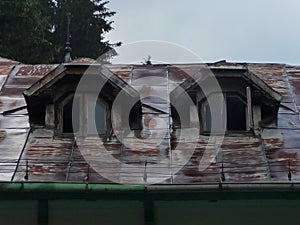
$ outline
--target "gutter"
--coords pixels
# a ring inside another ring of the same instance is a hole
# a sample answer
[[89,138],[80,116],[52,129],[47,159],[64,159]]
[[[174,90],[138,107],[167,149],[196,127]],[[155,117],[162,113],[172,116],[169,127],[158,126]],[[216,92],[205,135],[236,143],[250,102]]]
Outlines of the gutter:
[[253,191],[257,192],[274,191],[300,191],[300,182],[294,183],[293,182],[287,183],[217,183],[177,185],[169,184],[171,185],[134,185],[112,184],[88,183],[55,182],[0,182],[0,192],[57,192],[80,193],[88,192],[99,193],[109,193],[116,192],[120,193],[137,192],[150,192],[148,193],[163,192],[173,193],[180,192],[242,192]]
[[0,185],[0,192],[21,192],[19,191],[28,192],[55,192],[82,193],[91,191],[94,192],[129,192],[144,191],[144,186],[138,185],[130,185],[108,184],[102,184],[82,183],[52,182],[2,182]]
[[145,188],[147,192],[204,192],[254,192],[287,191],[300,191],[300,183],[295,183],[292,182],[288,183],[215,183],[207,184],[175,185],[156,185],[146,186]]

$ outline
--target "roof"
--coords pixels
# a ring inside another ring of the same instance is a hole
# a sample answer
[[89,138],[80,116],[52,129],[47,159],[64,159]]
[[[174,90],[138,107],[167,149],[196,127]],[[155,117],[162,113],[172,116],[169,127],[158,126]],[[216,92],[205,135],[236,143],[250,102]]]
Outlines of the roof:
[[[149,138],[137,139],[132,135],[126,136],[121,144],[116,138],[100,141],[96,138],[90,138],[84,141],[70,137],[55,137],[52,130],[44,128],[31,130],[29,126],[23,91],[60,68],[64,68],[68,66],[80,66],[81,62],[77,62],[59,65],[32,65],[14,64],[1,67],[5,61],[0,61],[1,86],[0,104],[1,117],[0,130],[0,181],[22,181],[28,172],[29,181],[85,182],[108,183],[116,181],[116,171],[120,183],[142,183],[146,181],[152,183],[158,182],[166,184],[202,184],[223,182],[228,183],[251,183],[264,182],[269,183],[290,182],[288,176],[290,171],[292,182],[300,182],[300,141],[299,143],[300,127],[299,113],[300,107],[300,66],[294,66],[282,64],[254,63],[233,63],[223,62],[208,64],[208,67],[224,69],[248,69],[250,73],[262,80],[264,87],[270,87],[274,93],[280,93],[282,99],[279,109],[277,126],[270,125],[262,127],[261,135],[255,136],[225,137],[217,150],[207,136],[193,135],[193,130],[185,130],[182,135],[171,132],[169,93],[188,78],[187,72],[197,71],[203,64],[156,65],[151,66],[131,65],[107,65],[107,69],[140,93],[142,106],[143,120],[147,129],[145,135]],[[99,157],[99,150],[104,149],[112,154],[111,162],[101,157],[96,160],[89,156]],[[211,160],[207,168],[199,171],[199,162],[204,159]],[[225,177],[225,181],[220,180],[223,173]],[[155,98],[158,94],[162,98]],[[191,156],[191,149],[195,149]],[[84,64],[91,63],[85,60]]]
[[36,95],[46,89],[47,89],[65,76],[71,75],[86,76],[84,77],[91,76],[100,75],[106,81],[110,82],[115,86],[120,89],[124,89],[129,95],[136,96],[139,94],[135,90],[130,87],[126,86],[126,82],[121,79],[105,67],[100,64],[93,62],[89,62],[85,61],[76,61],[73,63],[67,63],[60,65],[55,68],[44,68],[48,71],[41,71],[42,77],[31,83],[31,86],[27,88],[24,92],[25,95],[28,96]]

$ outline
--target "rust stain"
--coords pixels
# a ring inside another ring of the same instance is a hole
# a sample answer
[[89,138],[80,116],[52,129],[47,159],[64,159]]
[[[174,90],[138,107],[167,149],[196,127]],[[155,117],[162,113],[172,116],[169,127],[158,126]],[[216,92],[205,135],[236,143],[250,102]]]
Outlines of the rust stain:
[[[300,67],[289,66],[281,64],[258,64],[230,63],[224,61],[216,63],[208,64],[209,67],[233,69],[238,68],[247,68],[274,89],[282,94],[283,98],[282,105],[279,111],[277,125],[268,129],[280,131],[280,137],[273,137],[263,138],[258,135],[249,137],[243,136],[225,137],[216,157],[212,159],[205,170],[199,172],[199,163],[204,156],[204,152],[208,149],[212,151],[216,150],[214,144],[208,142],[208,136],[200,135],[197,141],[180,138],[177,132],[170,133],[170,109],[167,89],[172,89],[203,68],[203,64],[193,65],[154,65],[150,66],[136,65],[109,65],[108,68],[117,76],[135,88],[141,95],[144,130],[138,139],[132,131],[126,140],[132,145],[124,146],[116,136],[107,141],[103,140],[99,142],[92,138],[88,138],[85,147],[90,158],[99,155],[99,146],[103,147],[118,160],[129,165],[142,165],[146,160],[150,163],[157,164],[162,160],[169,159],[174,150],[178,147],[185,151],[180,155],[174,156],[173,166],[180,164],[190,149],[195,149],[191,159],[175,174],[160,174],[167,177],[164,183],[189,184],[212,182],[220,182],[221,173],[223,169],[226,182],[253,182],[262,181],[275,182],[288,181],[287,172],[291,170],[294,181],[300,181],[300,122],[299,118],[300,94]],[[33,134],[29,139],[29,143],[22,157],[21,166],[18,167],[16,180],[21,179],[25,171],[25,162],[29,159],[29,168],[31,180],[73,181],[83,181],[89,171],[91,181],[105,183],[111,183],[91,168],[88,172],[88,164],[77,147],[72,154],[72,138],[68,137],[54,138],[52,134],[46,137]],[[8,79],[2,90],[3,97],[14,95],[21,95],[22,91],[39,79],[34,77],[42,77],[54,69],[54,65],[42,65],[38,66],[26,65],[18,65],[11,73],[7,66],[0,66],[0,70],[10,74]],[[18,106],[21,102],[0,98],[0,108],[13,108]],[[16,136],[10,136],[4,129],[0,134],[1,143],[5,142],[7,138]],[[78,60],[67,65],[90,64],[90,60]],[[135,174],[131,174],[125,171],[123,175],[128,182],[132,181]],[[163,133],[167,133],[160,141],[159,137]],[[114,169],[107,167],[108,172]],[[16,154],[16,159],[20,156]],[[169,164],[165,168],[173,165]]]
[[0,75],[8,75],[11,70],[13,67],[14,66],[1,66],[1,63],[0,65]]
[[44,76],[51,71],[57,66],[55,65],[20,65],[16,67],[15,70],[17,70],[15,73],[16,76],[35,76],[42,77]]

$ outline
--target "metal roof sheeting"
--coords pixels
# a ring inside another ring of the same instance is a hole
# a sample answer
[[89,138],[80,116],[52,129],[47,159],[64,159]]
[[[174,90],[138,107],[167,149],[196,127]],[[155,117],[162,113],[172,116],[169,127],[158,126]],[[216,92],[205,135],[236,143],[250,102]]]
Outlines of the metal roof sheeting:
[[23,150],[29,130],[29,126],[27,112],[26,108],[24,109],[26,105],[25,99],[23,97],[23,91],[44,76],[50,71],[58,65],[24,65],[17,62],[1,58],[0,59],[0,84],[1,88],[0,103],[0,130],[1,134],[0,143],[1,156],[0,171],[0,180],[5,181],[10,181],[13,177]]
[[[149,172],[157,173],[166,179],[162,183],[173,184],[200,184],[214,182],[221,182],[224,175],[224,182],[234,183],[247,182],[289,182],[288,173],[291,172],[291,180],[296,182],[300,181],[300,122],[299,118],[300,100],[300,67],[281,64],[254,64],[221,62],[207,65],[213,68],[236,69],[248,69],[276,91],[280,93],[283,97],[278,115],[278,125],[263,127],[261,136],[244,136],[234,137],[226,136],[218,151],[217,156],[205,170],[199,171],[199,163],[204,154],[210,154],[209,150],[205,153],[206,146],[214,154],[214,146],[208,146],[208,137],[201,135],[196,140],[188,137],[179,137],[176,133],[171,135],[170,131],[171,121],[168,94],[178,85],[185,81],[188,77],[185,72],[192,73],[198,70],[204,64],[162,65],[145,66],[135,65],[111,65],[107,66],[114,74],[141,93],[143,120],[151,137],[147,139],[134,139],[134,134],[129,132],[126,142],[131,143],[128,147],[121,143],[114,137],[110,140],[99,141],[99,139],[87,138],[82,146],[86,147],[84,157],[77,144],[72,137],[56,137],[50,129],[40,128],[30,132],[28,141],[26,142],[27,135],[29,128],[27,113],[22,107],[25,103],[22,92],[57,67],[57,65],[23,65],[11,62],[6,62],[0,59],[0,84],[1,88],[0,109],[2,113],[9,110],[21,108],[7,115],[0,115],[0,180],[7,181],[23,181],[27,171],[29,175],[29,181],[45,181],[82,182],[110,183],[111,181],[97,173],[97,166],[102,167],[102,171],[119,177],[123,183],[142,183],[146,180],[139,180],[145,175],[132,168],[123,168],[121,173],[114,174],[116,170],[115,165],[110,162],[98,160],[95,168],[87,162],[88,155],[96,158],[99,149],[103,148],[112,153],[113,157],[121,164],[143,165],[146,160],[149,165],[154,165],[166,159],[168,163],[160,165],[161,169],[154,170]],[[179,172],[173,175],[171,167],[181,164],[191,148],[196,148],[190,159]],[[179,145],[181,149],[180,154],[171,156],[174,148]],[[81,60],[67,65],[77,65],[81,63],[93,63],[89,60]],[[164,135],[158,145],[155,137]],[[155,126],[153,121],[158,121],[164,126]],[[148,96],[160,94],[161,98],[154,98]],[[159,82],[152,78],[156,76]],[[149,78],[144,77],[145,72]]]

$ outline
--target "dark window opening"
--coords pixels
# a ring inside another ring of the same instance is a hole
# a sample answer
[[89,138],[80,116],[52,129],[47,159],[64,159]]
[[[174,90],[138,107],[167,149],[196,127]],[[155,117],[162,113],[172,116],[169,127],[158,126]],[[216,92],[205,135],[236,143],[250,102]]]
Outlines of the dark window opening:
[[[246,104],[244,100],[240,96],[228,93],[224,93],[224,101],[222,96],[214,95],[210,96],[212,106],[210,106],[207,101],[199,105],[199,113],[201,113],[202,123],[202,131],[210,132],[212,128],[212,118],[213,120],[212,114],[211,107],[216,110],[215,120],[216,118],[215,125],[218,132],[218,128],[223,131],[225,124],[227,131],[247,131],[247,123]],[[220,104],[223,105],[220,108]]]
[[[130,129],[133,130],[142,130],[143,126],[142,125],[142,119],[141,104],[139,100],[132,108],[130,111],[129,116],[129,121]],[[122,118],[124,121],[125,122],[127,121],[126,118]]]
[[178,112],[175,107],[171,104],[171,114],[173,122],[174,127],[177,128],[181,127],[181,120]]
[[246,130],[246,106],[245,104],[239,97],[235,96],[227,96],[226,98],[227,122],[227,130],[232,131]]
[[[79,128],[79,99],[77,98],[76,97],[73,103],[73,99],[72,97],[63,107],[63,132],[66,133],[71,133],[78,132]],[[74,104],[74,113],[72,113],[73,108],[73,104]],[[72,116],[74,116],[74,125],[73,123]]]

